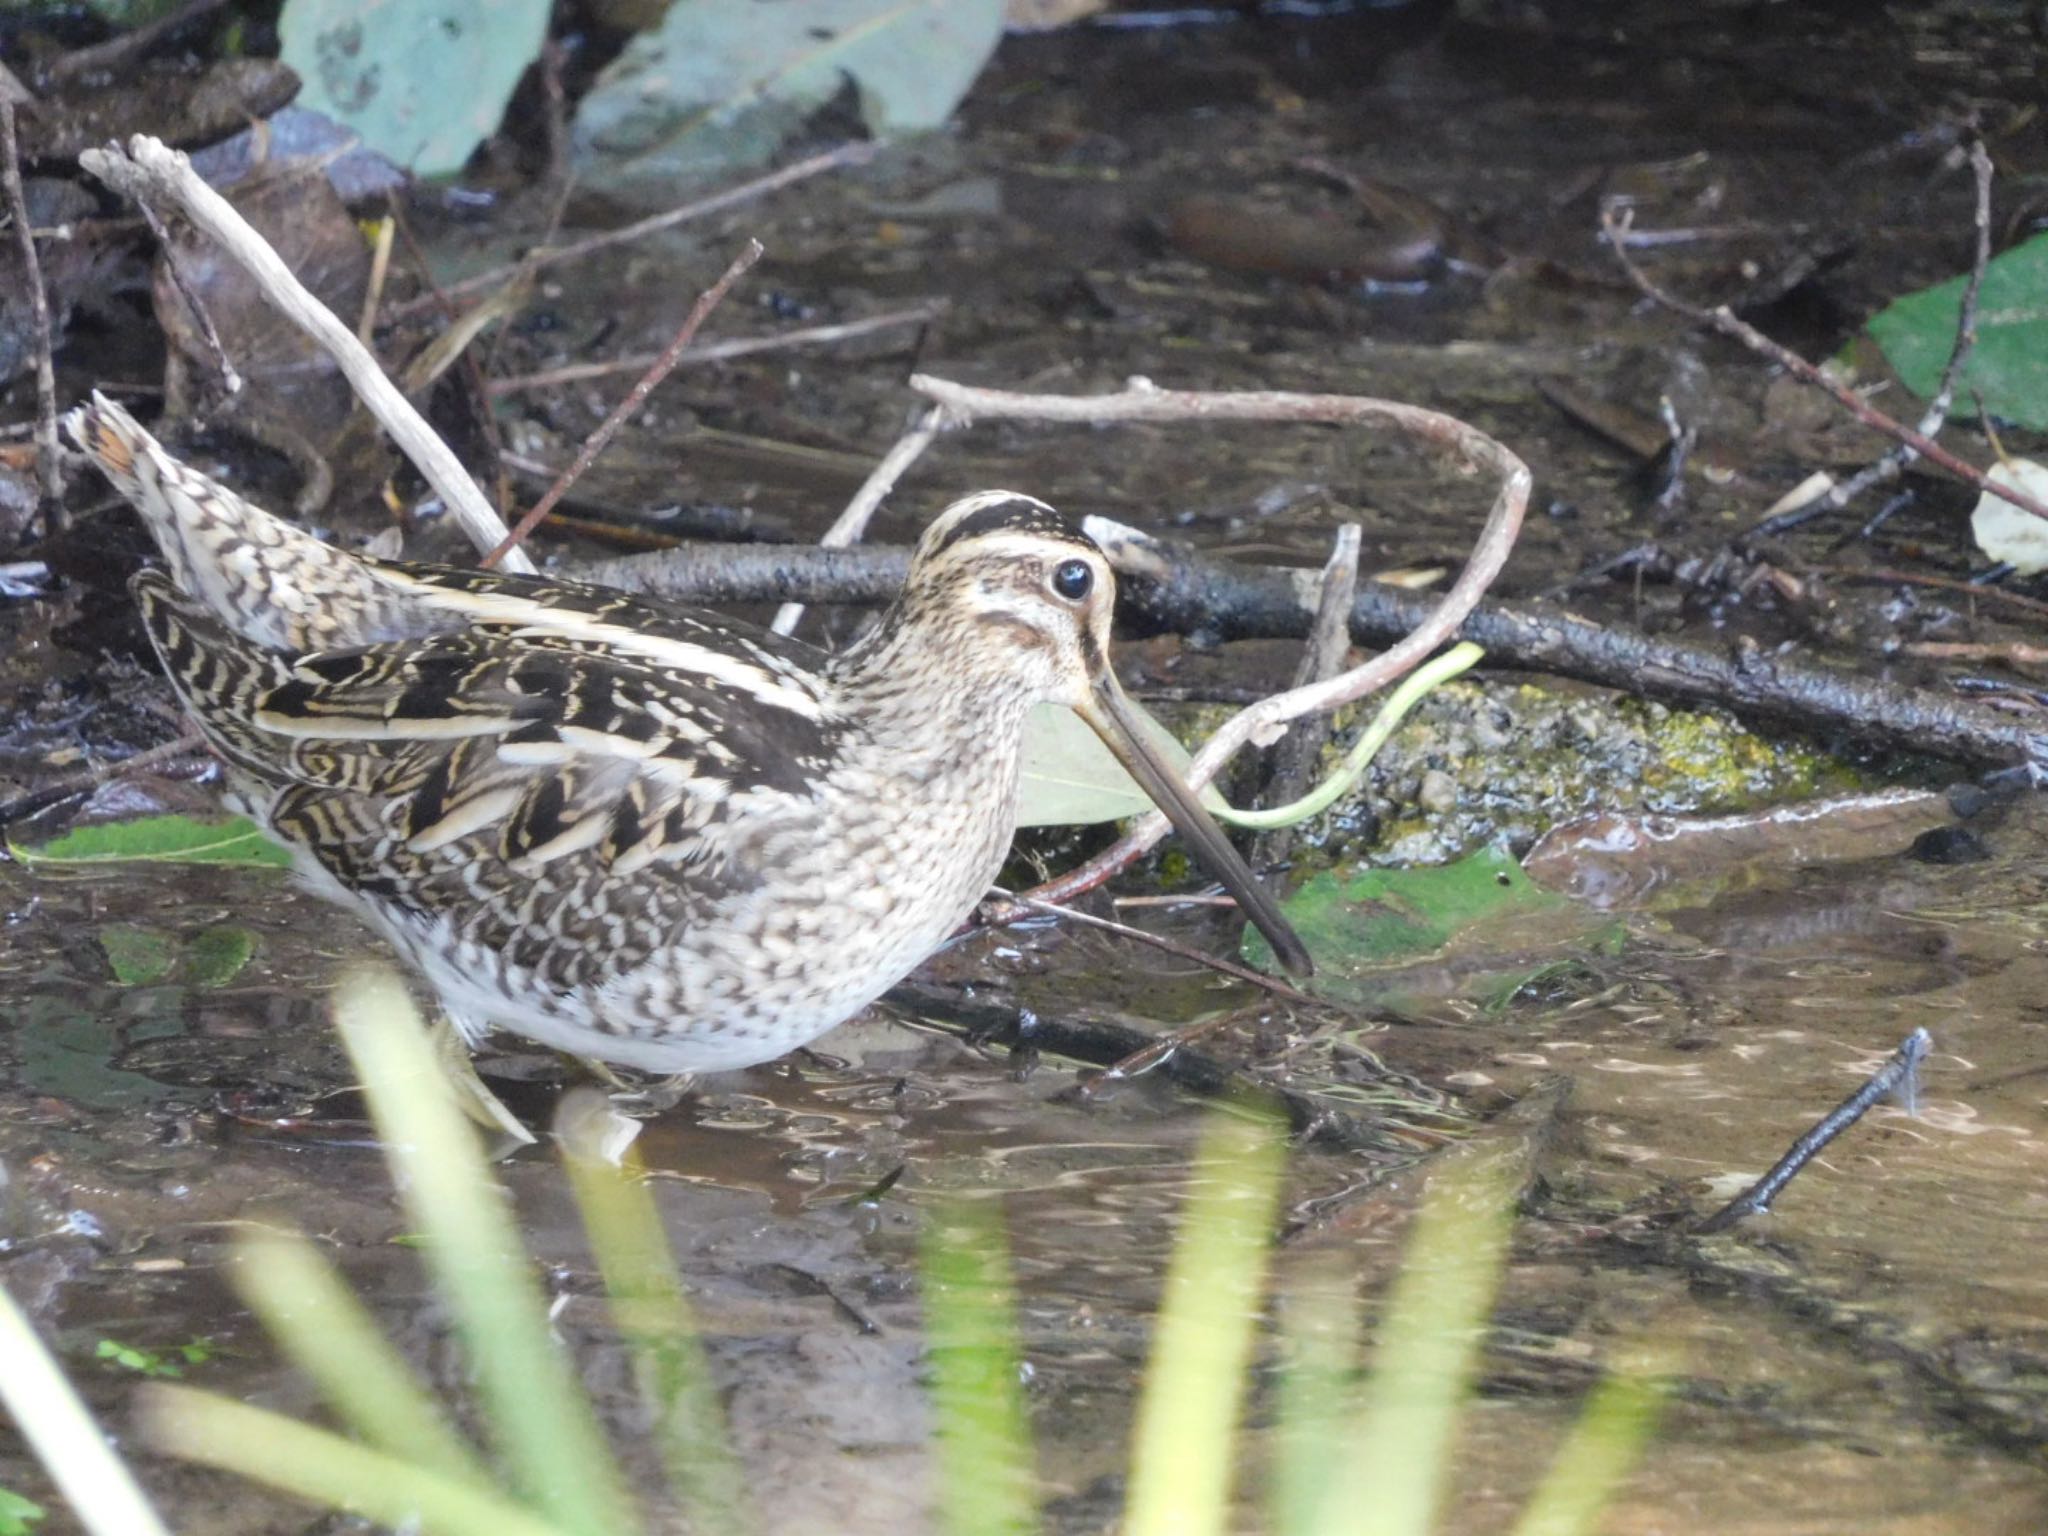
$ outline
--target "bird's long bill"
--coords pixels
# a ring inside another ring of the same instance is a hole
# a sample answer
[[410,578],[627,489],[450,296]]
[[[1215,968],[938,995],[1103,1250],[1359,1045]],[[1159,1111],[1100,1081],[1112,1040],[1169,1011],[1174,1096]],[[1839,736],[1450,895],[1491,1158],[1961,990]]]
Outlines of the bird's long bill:
[[1314,970],[1307,950],[1282,913],[1276,901],[1263,888],[1193,792],[1158,755],[1113,676],[1105,667],[1096,679],[1087,704],[1076,709],[1136,781],[1269,941],[1281,965],[1291,974],[1304,977]]

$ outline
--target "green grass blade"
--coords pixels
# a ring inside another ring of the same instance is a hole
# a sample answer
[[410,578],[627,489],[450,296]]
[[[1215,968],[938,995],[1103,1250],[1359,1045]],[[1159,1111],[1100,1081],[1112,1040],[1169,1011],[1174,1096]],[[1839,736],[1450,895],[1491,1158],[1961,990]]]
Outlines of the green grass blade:
[[1279,1195],[1284,1153],[1278,1126],[1268,1120],[1219,1116],[1206,1135],[1166,1282],[1137,1417],[1125,1525],[1126,1536],[1220,1536],[1228,1519],[1237,1425]]
[[429,1266],[452,1308],[503,1463],[536,1505],[564,1530],[587,1536],[615,1536],[634,1528],[618,1472],[584,1393],[552,1335],[503,1190],[489,1174],[470,1127],[463,1121],[408,997],[391,972],[361,970],[345,979],[334,1005],[337,1027],[365,1086],[377,1131],[412,1223],[424,1235]]
[[1359,1402],[1362,1313],[1348,1265],[1331,1263],[1288,1289],[1280,1310],[1281,1362],[1278,1377],[1272,1484],[1271,1530],[1280,1533],[1308,1532],[1332,1474],[1342,1462]]
[[1638,1459],[1657,1423],[1673,1361],[1666,1355],[1654,1354],[1639,1358],[1600,1381],[1515,1527],[1514,1536],[1586,1536]]
[[1506,1160],[1473,1158],[1440,1172],[1421,1208],[1388,1301],[1362,1403],[1339,1473],[1330,1481],[1310,1536],[1426,1536],[1433,1530],[1452,1455],[1458,1416],[1470,1389],[1506,1252],[1510,1223]]
[[434,1536],[563,1536],[563,1528],[489,1490],[276,1413],[202,1391],[157,1384],[145,1389],[140,1398],[146,1432],[154,1446],[181,1458],[213,1466],[315,1503],[360,1515],[386,1527]]
[[732,1451],[717,1390],[695,1327],[662,1223],[636,1158],[628,1150],[619,1168],[579,1151],[575,1137],[564,1135],[559,1114],[556,1133],[562,1137],[563,1161],[606,1287],[614,1323],[627,1343],[667,1473],[696,1530],[730,1534],[753,1529],[743,1470]]
[[1040,1527],[1036,1508],[1034,1440],[1023,1390],[1008,1247],[1001,1223],[991,1207],[956,1199],[934,1211],[922,1229],[920,1274],[939,1471],[939,1530],[947,1536],[1026,1536]]
[[312,1379],[345,1423],[370,1445],[452,1478],[489,1487],[485,1471],[333,1268],[311,1243],[298,1234],[279,1231],[241,1241],[237,1246],[236,1289],[295,1365]]
[[0,1285],[0,1400],[84,1527],[95,1536],[166,1536],[166,1529],[127,1467],[111,1448],[59,1365],[6,1288]]

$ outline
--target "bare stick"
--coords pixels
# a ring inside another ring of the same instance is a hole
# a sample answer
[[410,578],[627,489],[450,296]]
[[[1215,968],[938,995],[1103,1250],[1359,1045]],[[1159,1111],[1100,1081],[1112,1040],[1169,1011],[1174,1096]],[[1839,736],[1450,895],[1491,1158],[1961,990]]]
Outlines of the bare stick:
[[1853,390],[1740,319],[1726,304],[1709,310],[1678,299],[1651,281],[1629,254],[1624,240],[1629,228],[1628,210],[1602,212],[1602,229],[1631,281],[1646,297],[1697,324],[1708,326],[1778,365],[1803,382],[1826,393],[1860,422],[1914,449],[1920,455],[1976,489],[1999,497],[2035,516],[2048,520],[2048,507],[2008,485],[1996,482],[1928,437],[1880,411]]
[[[863,163],[873,156],[878,146],[867,142],[850,142],[756,179],[631,224],[559,247],[543,247],[514,262],[442,287],[440,293],[451,298],[497,284],[526,271],[570,260],[725,210],[829,170]],[[433,296],[423,296],[388,312],[391,319],[403,318],[433,305]]]
[[584,443],[572,463],[482,562],[487,569],[516,551],[520,543],[556,505],[675,366],[700,327],[741,276],[762,256],[765,247],[751,237],[717,281],[701,293],[668,347]]
[[1816,1156],[1867,1112],[1879,1099],[1903,1087],[1910,1095],[1914,1072],[1931,1050],[1931,1037],[1925,1028],[1914,1028],[1894,1054],[1853,1093],[1795,1141],[1782,1158],[1757,1182],[1693,1229],[1695,1236],[1723,1231],[1747,1215],[1766,1213],[1772,1200]]
[[[936,405],[928,410],[914,427],[903,434],[871,472],[819,543],[822,548],[847,547],[859,541],[876,510],[901,478],[930,445],[945,424],[945,413]],[[805,608],[801,603],[785,603],[775,616],[772,627],[777,634],[793,634]]]
[[56,399],[49,311],[22,181],[16,118],[17,105],[33,102],[33,97],[5,65],[0,63],[0,179],[4,179],[5,197],[15,229],[30,299],[35,359],[37,474],[47,524],[53,532],[61,515],[62,479],[57,447]]
[[[1914,430],[1931,440],[1942,428],[1952,404],[1955,388],[1977,341],[1976,322],[1980,289],[1990,257],[1990,225],[1993,166],[1981,139],[1973,140],[1969,156],[1975,180],[1974,249],[1971,268],[1961,297],[1955,337],[1935,395]],[[1840,509],[1876,485],[1892,483],[1921,455],[1909,444],[1902,442],[1881,457],[1811,501],[1764,520],[1755,531],[1760,534],[1776,534]]]
[[[1322,681],[1341,673],[1351,644],[1350,619],[1356,598],[1362,529],[1357,523],[1345,523],[1336,530],[1332,552],[1322,571],[1316,615],[1292,680],[1292,687]],[[1262,795],[1269,803],[1288,804],[1307,794],[1314,785],[1316,761],[1331,735],[1331,716],[1321,716],[1297,722],[1270,750]],[[1289,858],[1298,828],[1289,825],[1262,832],[1251,846],[1250,861],[1254,868],[1277,865]]]
[[[807,346],[835,343],[895,327],[924,324],[943,312],[944,305],[935,303],[885,312],[853,321],[799,328],[769,336],[736,338],[687,349],[677,361],[677,366],[730,359]],[[550,388],[642,370],[658,359],[658,354],[644,354],[600,362],[571,364],[549,370],[491,380],[486,389],[492,398],[539,389]]]
[[[1297,1003],[1316,1005],[1319,1000],[1271,976],[1156,933],[1067,906],[1059,905],[1025,894],[1012,893],[1000,887],[989,888],[997,902],[1106,931],[1151,946],[1176,957],[1236,978]],[[1001,924],[1019,915],[996,910],[988,921]]]
[[57,58],[42,73],[42,81],[55,84],[93,73],[110,71],[122,65],[131,57],[145,52],[166,34],[220,7],[226,0],[190,0],[175,11],[92,46],[74,50]]
[[[1421,407],[1360,396],[1256,392],[1170,392],[1136,379],[1120,394],[1097,396],[1028,395],[976,388],[917,374],[910,386],[945,408],[950,420],[962,424],[984,417],[1096,424],[1115,421],[1199,422],[1224,420],[1314,422],[1394,429],[1498,477],[1498,489],[1485,524],[1460,575],[1442,599],[1412,631],[1376,657],[1331,679],[1287,690],[1249,706],[1224,724],[1193,758],[1185,777],[1197,789],[1239,748],[1302,715],[1334,709],[1396,681],[1452,637],[1499,573],[1519,531],[1532,482],[1529,468],[1503,444],[1454,417]],[[1127,867],[1162,838],[1169,826],[1163,814],[1147,813],[1121,841],[1073,872],[1029,894],[1059,902],[1101,883]],[[1104,548],[1117,561],[1113,538]]]
[[[391,381],[349,328],[299,282],[279,256],[230,204],[194,173],[186,156],[148,135],[132,137],[125,153],[118,146],[89,150],[79,157],[85,169],[146,207],[158,201],[169,203],[217,243],[254,280],[269,301],[332,355],[360,398],[422,473],[478,550],[489,549],[504,538],[504,524],[455,455]],[[528,573],[534,568],[523,552],[514,550],[507,569]]]

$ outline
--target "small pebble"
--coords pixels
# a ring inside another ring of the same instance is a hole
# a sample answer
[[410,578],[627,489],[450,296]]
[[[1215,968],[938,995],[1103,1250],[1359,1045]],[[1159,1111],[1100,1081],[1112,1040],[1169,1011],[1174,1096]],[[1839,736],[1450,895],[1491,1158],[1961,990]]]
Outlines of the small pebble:
[[1458,784],[1451,775],[1441,769],[1430,769],[1423,774],[1417,793],[1417,803],[1424,810],[1433,814],[1447,814],[1455,809],[1458,801]]

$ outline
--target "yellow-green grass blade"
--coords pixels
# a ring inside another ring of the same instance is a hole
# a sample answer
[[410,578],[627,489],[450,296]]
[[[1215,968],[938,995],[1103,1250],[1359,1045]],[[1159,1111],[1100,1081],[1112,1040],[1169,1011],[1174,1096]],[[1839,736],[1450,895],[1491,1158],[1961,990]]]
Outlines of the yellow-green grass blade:
[[488,1488],[489,1479],[473,1451],[461,1439],[330,1263],[300,1234],[274,1230],[237,1243],[236,1290],[297,1367],[311,1379],[350,1429],[371,1445],[431,1471]]
[[545,1307],[516,1232],[506,1195],[488,1171],[472,1130],[462,1119],[409,998],[389,970],[357,970],[344,980],[335,1000],[336,1024],[365,1087],[376,1128],[413,1226],[424,1235],[429,1268],[449,1301],[504,1468],[552,1523],[579,1536],[616,1536],[635,1528],[621,1481],[587,1399],[548,1327]]
[[1241,1118],[1220,1113],[1206,1134],[1166,1280],[1137,1416],[1125,1526],[1126,1536],[1221,1536],[1229,1516],[1241,1400],[1255,1337],[1284,1159],[1279,1126],[1262,1116]]
[[1309,1531],[1328,1482],[1343,1461],[1358,1406],[1361,1369],[1362,1315],[1350,1267],[1340,1261],[1320,1266],[1288,1287],[1280,1301],[1280,1349],[1271,1482],[1271,1529],[1280,1534]]
[[1008,1247],[1000,1220],[992,1206],[954,1198],[928,1217],[922,1235],[920,1273],[939,1473],[939,1529],[947,1536],[1024,1536],[1040,1528],[1036,1506],[1034,1441],[1023,1390]]
[[1328,1482],[1311,1536],[1427,1536],[1434,1528],[1455,1445],[1458,1418],[1469,1392],[1506,1251],[1510,1223],[1508,1165],[1501,1159],[1466,1158],[1439,1174],[1421,1208],[1385,1309],[1361,1406],[1336,1475]]
[[1675,1361],[1665,1353],[1653,1352],[1639,1355],[1599,1382],[1515,1527],[1514,1536],[1585,1536],[1594,1530],[1601,1513],[1637,1461],[1655,1427]]
[[741,1465],[732,1452],[718,1395],[659,1215],[636,1156],[628,1149],[616,1168],[564,1136],[562,1159],[607,1290],[613,1322],[628,1345],[668,1476],[697,1530],[735,1533],[753,1528]]
[[112,1449],[58,1363],[9,1292],[0,1285],[0,1399],[24,1439],[29,1443],[84,1528],[94,1536],[167,1536],[166,1529],[124,1462]]
[[153,1384],[140,1395],[145,1427],[153,1446],[182,1458],[216,1467],[317,1504],[360,1515],[382,1526],[432,1536],[564,1536],[564,1528],[493,1491],[267,1410],[194,1389]]

